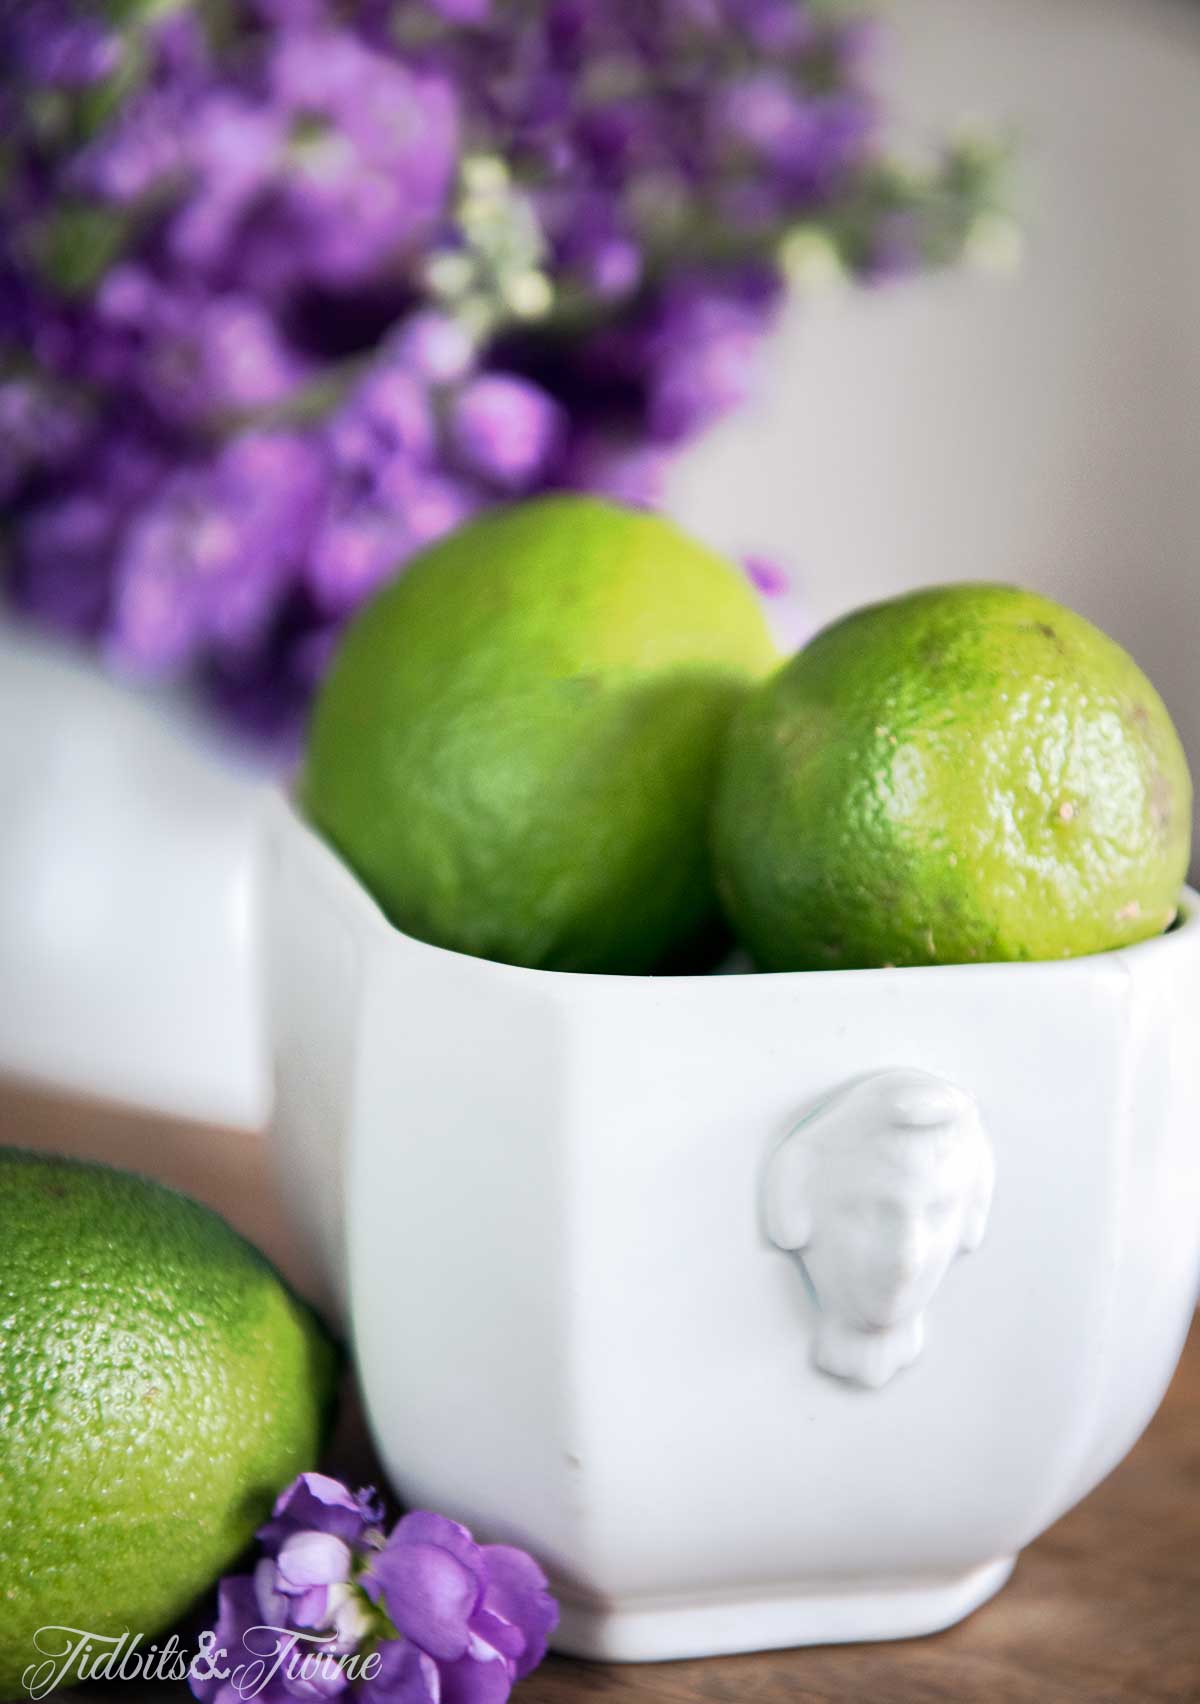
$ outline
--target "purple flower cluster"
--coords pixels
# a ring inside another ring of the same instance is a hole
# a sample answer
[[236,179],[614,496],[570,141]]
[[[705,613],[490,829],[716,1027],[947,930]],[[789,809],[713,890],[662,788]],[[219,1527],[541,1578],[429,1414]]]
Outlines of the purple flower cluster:
[[956,258],[990,191],[990,161],[979,148],[952,147],[924,174],[891,167],[880,146],[870,21],[817,0],[368,0],[182,0],[33,0],[0,13],[0,456],[0,492],[11,514],[9,591],[35,617],[90,639],[124,672],[192,676],[240,722],[266,736],[293,733],[347,613],[424,545],[487,504],[550,488],[582,488],[653,505],[672,455],[744,397],[798,237],[819,239],[849,274],[871,277]]
[[385,1536],[381,1508],[370,1492],[352,1493],[336,1479],[307,1472],[280,1495],[271,1521],[258,1533],[265,1553],[252,1575],[226,1578],[219,1587],[217,1622],[191,1665],[190,1687],[200,1704],[240,1704],[254,1697],[268,1704],[321,1704],[351,1690],[363,1704],[503,1704],[513,1685],[540,1663],[558,1613],[541,1571],[526,1553],[505,1545],[478,1546],[464,1527],[435,1513],[410,1512]]

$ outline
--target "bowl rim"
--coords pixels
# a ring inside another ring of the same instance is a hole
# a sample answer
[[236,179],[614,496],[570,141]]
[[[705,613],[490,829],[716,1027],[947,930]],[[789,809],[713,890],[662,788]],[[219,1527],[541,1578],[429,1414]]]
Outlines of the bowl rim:
[[832,977],[842,984],[864,986],[866,980],[923,978],[1003,975],[1078,976],[1080,972],[1127,971],[1154,955],[1179,952],[1185,943],[1200,948],[1200,892],[1184,882],[1176,918],[1167,930],[1139,942],[1094,953],[1048,960],[991,960],[974,963],[858,967],[823,970],[768,971],[728,969],[714,972],[660,973],[603,972],[549,969],[509,964],[424,941],[393,924],[380,905],[334,847],[304,816],[292,795],[275,786],[267,792],[266,825],[268,843],[284,837],[296,847],[339,904],[384,950],[401,944],[415,954],[476,967],[480,975],[594,989],[616,986],[628,991],[683,985],[689,987],[810,987],[819,982],[827,987]]

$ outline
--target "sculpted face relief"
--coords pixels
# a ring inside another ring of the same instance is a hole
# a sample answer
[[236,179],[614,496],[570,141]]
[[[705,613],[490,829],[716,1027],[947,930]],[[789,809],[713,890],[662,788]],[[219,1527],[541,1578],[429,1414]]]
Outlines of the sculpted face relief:
[[791,1132],[772,1157],[767,1176],[767,1229],[774,1243],[800,1255],[819,1308],[814,1348],[814,1363],[824,1371],[876,1389],[921,1353],[925,1313],[956,1254],[977,1247],[985,1231],[993,1184],[993,1155],[975,1104],[967,1094],[933,1076],[913,1070],[892,1070],[856,1082],[839,1092]]

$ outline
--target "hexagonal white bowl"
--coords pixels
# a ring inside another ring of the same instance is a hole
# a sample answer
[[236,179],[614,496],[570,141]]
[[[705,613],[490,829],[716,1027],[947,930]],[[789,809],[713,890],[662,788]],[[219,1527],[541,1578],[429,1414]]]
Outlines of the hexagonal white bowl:
[[[1178,928],[1134,949],[1058,963],[643,979],[539,972],[469,958],[420,943],[393,929],[347,869],[280,798],[270,808],[263,885],[269,1013],[277,1092],[274,1131],[284,1184],[330,1288],[348,1309],[369,1417],[389,1476],[407,1500],[458,1516],[488,1538],[524,1543],[548,1566],[563,1603],[559,1648],[586,1656],[633,1660],[926,1633],[964,1616],[1004,1583],[1016,1555],[1119,1462],[1159,1405],[1185,1337],[1200,1271],[1200,900],[1190,893]],[[951,1080],[976,1104],[991,1139],[996,1183],[983,1245],[950,1268],[928,1307],[923,1353],[877,1390],[829,1376],[811,1360],[818,1306],[797,1260],[770,1241],[763,1195],[772,1155],[796,1122],[846,1084],[898,1066]]]

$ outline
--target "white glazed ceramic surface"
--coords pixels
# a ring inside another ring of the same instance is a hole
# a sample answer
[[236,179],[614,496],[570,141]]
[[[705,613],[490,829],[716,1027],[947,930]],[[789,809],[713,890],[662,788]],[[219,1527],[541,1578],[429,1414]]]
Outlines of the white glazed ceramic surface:
[[978,1248],[985,1233],[994,1183],[994,1156],[974,1101],[962,1091],[925,1072],[895,1069],[871,1074],[841,1089],[804,1118],[776,1149],[766,1171],[766,1227],[771,1240],[783,1250],[800,1255],[814,1298],[813,1362],[819,1369],[868,1388],[879,1388],[920,1355],[925,1336],[925,1313],[956,1255]]
[[[282,1172],[322,1255],[327,1285],[347,1298],[369,1414],[389,1474],[406,1499],[462,1517],[488,1538],[523,1542],[549,1566],[565,1604],[559,1646],[583,1655],[637,1659],[925,1632],[959,1618],[1003,1584],[1015,1555],[1111,1469],[1151,1418],[1175,1365],[1193,1305],[1200,1254],[1200,918],[1193,908],[1174,934],[1128,951],[1061,963],[688,978],[626,978],[530,972],[433,949],[394,930],[335,856],[279,800],[271,812],[263,884]],[[865,1363],[824,1368],[827,1320],[867,1345]],[[871,1357],[882,1337],[925,1324],[921,1353]],[[842,1140],[864,1149],[857,1197],[831,1155]]]
[[[268,1115],[266,1053],[261,1023],[254,886],[261,788],[223,770],[194,742],[169,726],[157,706],[139,700],[67,650],[0,622],[0,1071],[89,1097],[129,1104],[181,1119],[260,1130]],[[145,1169],[155,1171],[156,1155],[146,1154]]]

